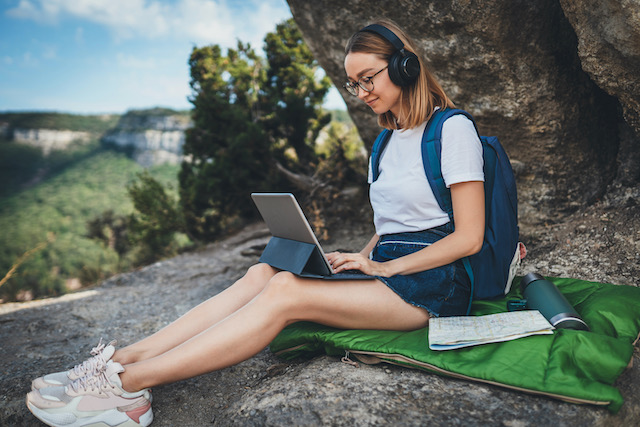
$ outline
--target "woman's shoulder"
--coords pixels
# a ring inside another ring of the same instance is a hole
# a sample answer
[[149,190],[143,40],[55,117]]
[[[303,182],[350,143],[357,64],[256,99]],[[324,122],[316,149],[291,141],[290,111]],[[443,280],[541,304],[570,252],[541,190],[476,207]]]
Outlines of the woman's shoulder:
[[442,129],[443,134],[452,132],[457,133],[461,133],[466,134],[470,133],[477,134],[476,128],[474,122],[464,114],[455,114],[444,121]]

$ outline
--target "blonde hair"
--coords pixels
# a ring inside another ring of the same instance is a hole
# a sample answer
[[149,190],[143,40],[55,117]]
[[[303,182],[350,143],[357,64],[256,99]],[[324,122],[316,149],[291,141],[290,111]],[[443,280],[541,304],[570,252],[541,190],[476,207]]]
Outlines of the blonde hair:
[[[435,108],[439,107],[442,109],[455,106],[436,79],[428,69],[421,57],[417,54],[414,44],[399,26],[389,19],[380,19],[372,23],[384,26],[395,34],[404,44],[405,50],[416,54],[420,65],[420,72],[415,82],[401,88],[399,117],[394,117],[390,110],[377,116],[379,125],[388,129],[399,129],[400,125],[404,128],[415,128],[431,117]],[[359,31],[352,35],[345,48],[345,54],[360,52],[374,54],[388,62],[392,55],[396,50],[390,42],[376,33],[365,31]]]

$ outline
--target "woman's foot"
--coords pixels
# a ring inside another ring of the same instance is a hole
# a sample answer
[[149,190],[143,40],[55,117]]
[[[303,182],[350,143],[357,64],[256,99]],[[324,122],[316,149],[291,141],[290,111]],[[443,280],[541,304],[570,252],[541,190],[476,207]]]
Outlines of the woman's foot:
[[105,346],[100,338],[98,345],[92,349],[91,354],[93,356],[82,363],[69,370],[46,375],[38,378],[32,381],[32,390],[40,389],[48,387],[61,386],[65,386],[78,379],[87,376],[96,376],[103,372],[106,368],[107,364],[114,354],[116,341],[112,341]]
[[94,376],[80,378],[63,387],[59,386],[50,387],[34,390],[27,394],[26,401],[28,408],[38,419],[51,426],[77,427],[89,425],[98,425],[123,427],[128,426],[147,426],[153,421],[153,415],[151,407],[151,392],[148,388],[138,392],[131,393],[124,390],[119,375],[124,369],[118,362],[110,362],[102,373]]

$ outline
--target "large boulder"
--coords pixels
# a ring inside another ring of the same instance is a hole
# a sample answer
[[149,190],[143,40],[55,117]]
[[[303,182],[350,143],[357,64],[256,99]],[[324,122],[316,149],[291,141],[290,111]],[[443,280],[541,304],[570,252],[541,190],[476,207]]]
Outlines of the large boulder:
[[319,0],[314,2],[288,0],[292,13],[313,53],[344,96],[351,115],[365,143],[370,146],[379,130],[374,116],[369,109],[342,89],[345,73],[343,67],[345,43],[352,33],[380,16],[392,19],[401,25],[416,42],[418,49],[456,104],[472,113],[477,119],[481,133],[499,136],[512,160],[518,161],[517,169],[521,222],[524,226],[558,221],[573,212],[602,198],[613,182],[623,182],[628,186],[637,185],[636,163],[640,130],[637,119],[640,109],[638,83],[638,26],[639,2],[631,0],[621,2],[609,1],[504,0],[430,1],[401,0],[382,8],[368,1]]
[[640,164],[637,145],[640,132],[640,0],[559,0],[565,15],[576,32],[578,42],[577,51],[583,69],[598,86],[619,100],[622,107],[625,121],[633,130],[633,135],[624,130],[620,142],[618,178],[623,184],[633,185],[640,175]]

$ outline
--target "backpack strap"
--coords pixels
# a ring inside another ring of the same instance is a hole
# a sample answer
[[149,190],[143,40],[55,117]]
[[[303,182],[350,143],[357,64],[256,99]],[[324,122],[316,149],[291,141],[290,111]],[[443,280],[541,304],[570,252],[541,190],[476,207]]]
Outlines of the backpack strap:
[[434,195],[441,209],[448,214],[453,225],[453,212],[451,200],[450,191],[446,186],[442,175],[441,162],[441,152],[442,148],[441,139],[442,128],[445,121],[453,115],[462,114],[469,118],[477,129],[475,122],[470,114],[465,111],[457,109],[439,109],[431,117],[424,132],[421,146],[424,169]]
[[[430,119],[424,131],[421,148],[424,168],[430,185],[434,195],[441,209],[447,213],[453,226],[455,227],[450,190],[447,188],[442,175],[441,162],[441,153],[442,147],[441,140],[442,126],[447,119],[454,115],[460,114],[464,115],[472,121],[477,133],[477,127],[471,115],[465,111],[457,109],[440,109],[435,112]],[[470,313],[474,289],[474,276],[469,257],[465,257],[461,259],[470,281],[471,289],[467,314]]]
[[376,181],[379,175],[379,168],[381,156],[391,136],[392,131],[388,129],[383,129],[378,136],[375,141],[373,145],[371,155],[372,177],[372,182]]

